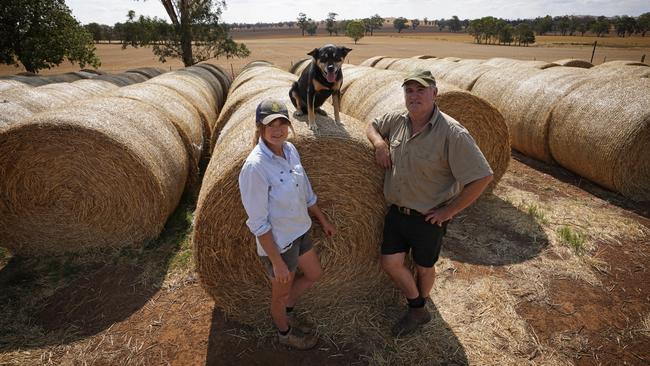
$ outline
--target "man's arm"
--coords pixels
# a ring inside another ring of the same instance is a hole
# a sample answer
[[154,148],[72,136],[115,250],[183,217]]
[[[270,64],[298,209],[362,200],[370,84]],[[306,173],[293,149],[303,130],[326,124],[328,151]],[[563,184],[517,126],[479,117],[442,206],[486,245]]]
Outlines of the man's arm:
[[381,136],[372,123],[369,123],[366,132],[367,137],[375,149],[375,157],[377,162],[381,167],[388,170],[391,166],[390,150],[389,147],[382,136]]
[[432,209],[427,212],[425,216],[426,221],[442,226],[445,221],[449,220],[476,201],[481,194],[493,179],[493,175],[489,175],[487,176],[473,181],[464,186],[460,193],[448,205],[436,209]]

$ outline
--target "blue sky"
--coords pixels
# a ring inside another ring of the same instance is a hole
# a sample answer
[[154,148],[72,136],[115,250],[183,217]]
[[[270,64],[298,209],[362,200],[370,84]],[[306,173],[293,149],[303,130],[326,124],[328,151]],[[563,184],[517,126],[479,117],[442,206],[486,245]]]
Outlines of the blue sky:
[[[394,0],[331,0],[327,1],[319,0],[293,1],[287,0],[273,1],[251,0],[227,0],[227,6],[222,19],[227,22],[273,22],[295,20],[299,12],[305,12],[308,17],[318,20],[326,19],[328,12],[339,13],[338,19],[364,18],[377,13],[384,17],[395,17],[402,16],[410,19],[427,17],[431,19],[449,18],[453,15],[458,15],[461,19],[488,16],[512,19],[521,18],[533,18],[546,15],[624,15],[637,16],[642,13],[650,12],[650,1],[646,0],[548,0],[544,1],[532,0],[461,0],[451,1],[411,0],[402,1]],[[71,8],[74,16],[84,24],[94,22],[111,25],[117,22],[125,21],[128,10],[135,10],[138,15],[156,16],[167,19],[163,6],[158,0],[137,1],[133,0],[66,0],[66,4]]]

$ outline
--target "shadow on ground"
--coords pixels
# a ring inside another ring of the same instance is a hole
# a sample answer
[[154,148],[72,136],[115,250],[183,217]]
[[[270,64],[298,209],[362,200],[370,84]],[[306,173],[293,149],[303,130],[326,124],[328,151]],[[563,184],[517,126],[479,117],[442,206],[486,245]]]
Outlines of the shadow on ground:
[[28,258],[12,257],[0,272],[0,330],[0,353],[19,349],[64,344],[99,333],[115,323],[125,319],[142,307],[162,285],[169,267],[181,266],[190,259],[188,232],[191,224],[192,198],[185,198],[167,222],[159,238],[140,248],[127,248],[116,250],[64,255],[55,257]]

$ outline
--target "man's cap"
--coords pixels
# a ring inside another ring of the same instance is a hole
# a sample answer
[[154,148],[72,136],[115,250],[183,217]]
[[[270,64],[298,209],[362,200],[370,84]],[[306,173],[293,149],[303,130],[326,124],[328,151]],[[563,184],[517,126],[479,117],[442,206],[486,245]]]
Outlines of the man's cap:
[[256,123],[260,123],[264,125],[268,124],[277,118],[283,118],[290,122],[288,111],[284,103],[280,101],[272,99],[268,99],[259,103],[256,110]]
[[421,84],[422,86],[427,87],[432,86],[436,86],[436,81],[435,79],[429,70],[417,69],[412,71],[407,75],[403,81],[402,86],[404,86],[407,82],[411,81],[415,81]]

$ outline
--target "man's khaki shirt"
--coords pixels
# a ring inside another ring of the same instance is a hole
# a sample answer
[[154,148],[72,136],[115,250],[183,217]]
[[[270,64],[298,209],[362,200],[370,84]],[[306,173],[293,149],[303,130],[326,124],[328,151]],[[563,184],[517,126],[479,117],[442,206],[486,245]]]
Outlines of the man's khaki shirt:
[[430,121],[415,135],[411,137],[412,125],[406,110],[389,113],[374,120],[372,124],[381,136],[388,140],[392,167],[386,171],[384,185],[384,195],[387,203],[409,208],[425,213],[431,209],[445,204],[459,193],[464,185],[493,174],[489,164],[468,131],[458,121],[439,111],[437,105]]

